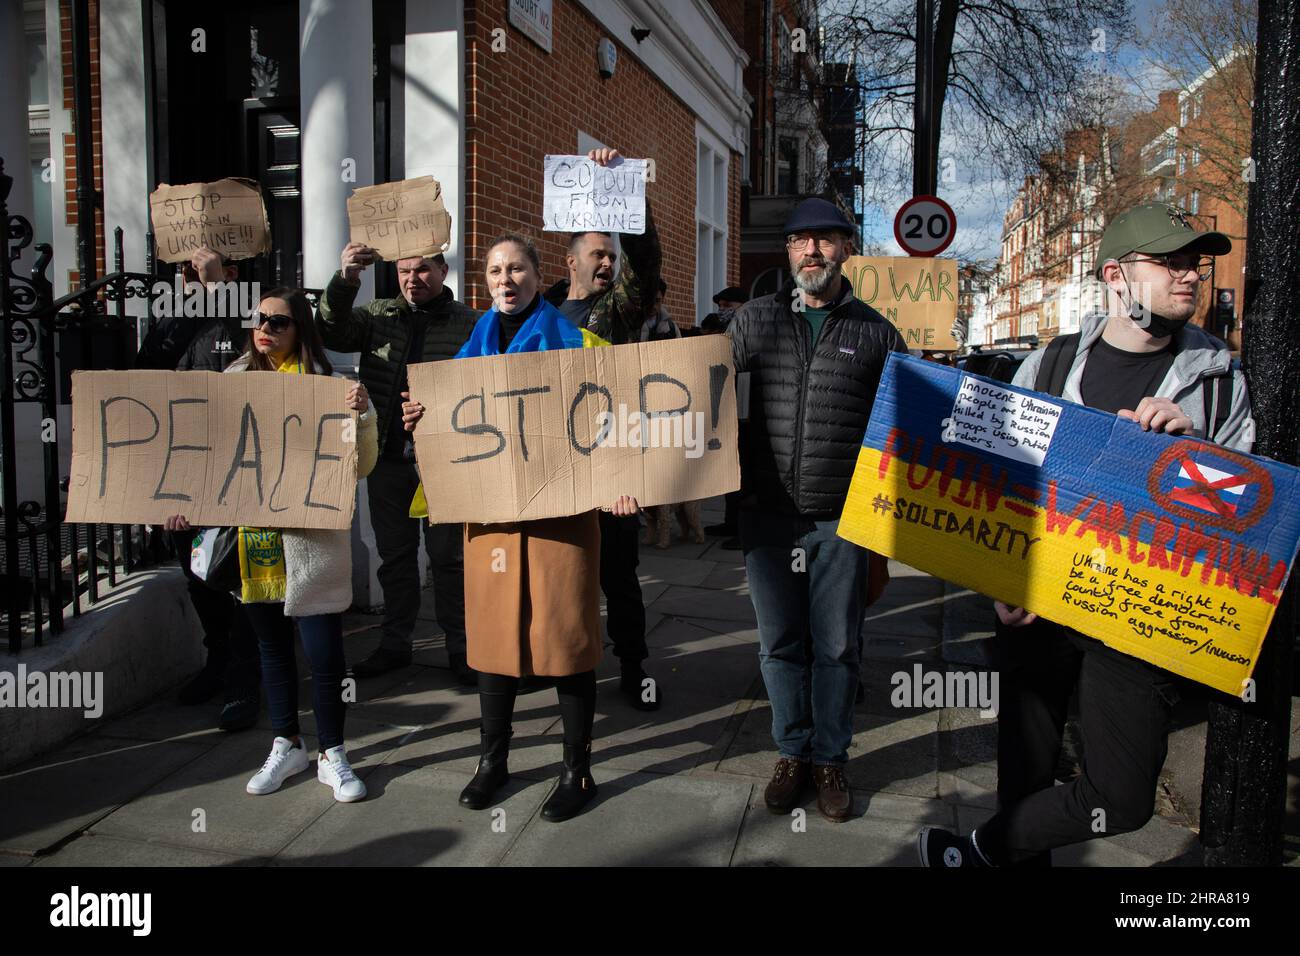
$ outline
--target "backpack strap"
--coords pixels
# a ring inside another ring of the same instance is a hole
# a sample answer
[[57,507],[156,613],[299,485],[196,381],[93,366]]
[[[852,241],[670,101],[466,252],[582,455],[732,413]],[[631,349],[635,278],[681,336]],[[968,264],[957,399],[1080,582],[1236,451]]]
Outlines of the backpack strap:
[[1203,379],[1203,404],[1206,426],[1206,439],[1213,441],[1228,419],[1232,404],[1233,382],[1233,375],[1231,367],[1227,374]]
[[1037,371],[1034,388],[1038,391],[1057,396],[1062,394],[1080,338],[1079,332],[1054,338],[1046,347],[1042,361]]

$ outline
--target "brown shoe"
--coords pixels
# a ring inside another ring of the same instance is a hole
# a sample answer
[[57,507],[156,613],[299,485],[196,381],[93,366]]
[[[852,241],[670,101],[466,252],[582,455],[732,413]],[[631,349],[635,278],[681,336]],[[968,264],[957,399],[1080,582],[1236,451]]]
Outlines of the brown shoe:
[[776,763],[772,778],[765,790],[764,797],[766,805],[771,812],[780,814],[789,813],[797,804],[810,781],[810,762],[785,757],[781,757]]
[[827,820],[837,823],[849,819],[852,806],[852,798],[850,789],[842,767],[835,765],[818,765],[813,768],[813,776],[818,792],[818,809]]

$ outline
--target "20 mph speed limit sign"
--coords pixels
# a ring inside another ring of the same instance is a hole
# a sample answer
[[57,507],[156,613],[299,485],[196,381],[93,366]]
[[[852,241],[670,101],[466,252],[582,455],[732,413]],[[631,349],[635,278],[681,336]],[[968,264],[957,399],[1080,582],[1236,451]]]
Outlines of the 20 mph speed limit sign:
[[956,227],[955,213],[947,203],[933,195],[916,196],[904,203],[897,213],[894,224],[894,234],[899,245],[908,255],[916,257],[933,257],[943,252],[954,239]]

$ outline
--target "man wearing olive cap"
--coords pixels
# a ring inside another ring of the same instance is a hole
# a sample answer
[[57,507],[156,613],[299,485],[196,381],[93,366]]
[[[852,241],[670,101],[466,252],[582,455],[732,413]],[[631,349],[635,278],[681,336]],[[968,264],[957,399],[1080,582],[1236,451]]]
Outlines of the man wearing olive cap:
[[[923,864],[932,866],[1050,865],[1051,849],[1140,829],[1151,818],[1159,774],[1165,760],[1171,711],[1178,696],[1174,675],[1026,611],[994,602],[999,622],[994,642],[1001,687],[998,758],[998,813],[965,838],[937,828],[923,828],[917,843]],[[1253,445],[1254,429],[1244,375],[1233,366],[1228,346],[1189,322],[1211,256],[1227,254],[1232,244],[1222,233],[1195,231],[1180,208],[1153,202],[1126,210],[1107,227],[1100,243],[1095,274],[1109,289],[1109,311],[1083,317],[1079,333],[1056,338],[1047,348],[1028,357],[1013,382],[1132,420],[1144,429],[1191,435],[1248,453]],[[1085,757],[1080,775],[1058,787],[1054,776],[1070,699],[1077,686]]]

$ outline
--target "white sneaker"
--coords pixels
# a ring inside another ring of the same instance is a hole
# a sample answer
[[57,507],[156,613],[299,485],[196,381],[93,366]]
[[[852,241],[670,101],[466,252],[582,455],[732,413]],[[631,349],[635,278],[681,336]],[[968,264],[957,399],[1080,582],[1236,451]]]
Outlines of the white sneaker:
[[285,780],[291,776],[309,768],[310,762],[305,746],[300,745],[296,747],[286,738],[276,736],[270,754],[259,772],[251,778],[246,787],[248,793],[256,795],[268,794],[279,789]]
[[338,745],[318,755],[318,780],[332,787],[336,801],[342,802],[354,802],[364,799],[367,793],[364,783],[356,776],[349,763],[343,745]]

